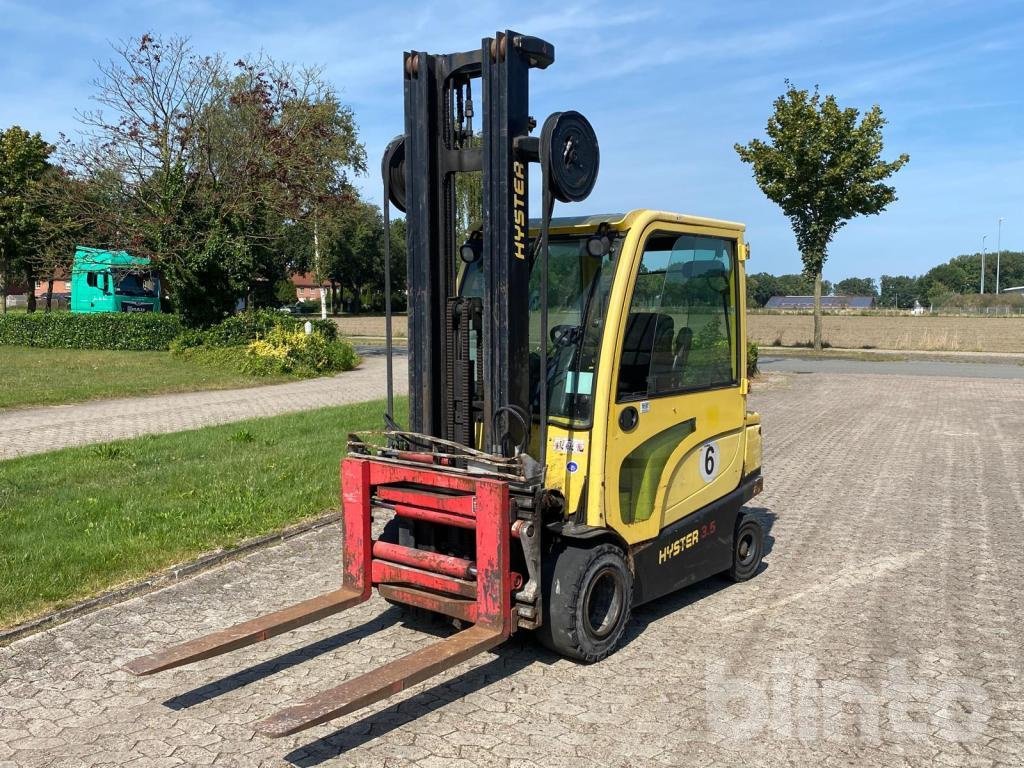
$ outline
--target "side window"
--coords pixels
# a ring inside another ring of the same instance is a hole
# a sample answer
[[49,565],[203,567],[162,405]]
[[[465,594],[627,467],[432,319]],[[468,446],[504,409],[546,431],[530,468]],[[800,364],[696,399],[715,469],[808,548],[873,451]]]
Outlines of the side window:
[[618,400],[638,399],[688,390],[728,385],[737,382],[736,359],[735,242],[720,238],[703,236],[654,233],[646,243],[630,306],[622,348],[618,386]]
[[97,287],[97,272],[88,272],[87,275],[87,285],[90,287]]

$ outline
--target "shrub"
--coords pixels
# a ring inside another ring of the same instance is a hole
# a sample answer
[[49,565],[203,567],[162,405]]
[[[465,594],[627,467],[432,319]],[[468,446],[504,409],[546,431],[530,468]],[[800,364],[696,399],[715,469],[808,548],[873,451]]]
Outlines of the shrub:
[[[215,347],[245,346],[252,341],[268,336],[272,330],[279,328],[291,331],[301,330],[305,321],[291,315],[273,310],[256,310],[243,312],[228,317],[221,322],[202,331],[184,331],[175,342],[175,349],[200,346]],[[337,340],[337,325],[331,320],[311,320],[315,331],[329,341]]]
[[251,341],[246,348],[245,371],[257,375],[288,374],[311,376],[350,370],[360,361],[351,344],[343,341],[331,341],[319,333],[306,334],[302,329],[288,331],[283,328],[275,328],[264,338]]
[[748,378],[752,378],[758,374],[759,345],[755,342],[748,342],[747,348],[746,369],[746,374]]
[[34,313],[0,315],[0,344],[76,349],[149,350],[166,350],[183,329],[180,319],[176,315],[156,313],[107,313],[81,314],[68,312]]
[[350,343],[337,339],[337,325],[331,320],[312,320],[313,334],[306,334],[303,328],[305,321],[290,315],[269,310],[243,312],[205,330],[184,330],[171,344],[172,353],[189,360],[259,376],[284,375],[308,377],[353,369],[358,364],[359,358]]

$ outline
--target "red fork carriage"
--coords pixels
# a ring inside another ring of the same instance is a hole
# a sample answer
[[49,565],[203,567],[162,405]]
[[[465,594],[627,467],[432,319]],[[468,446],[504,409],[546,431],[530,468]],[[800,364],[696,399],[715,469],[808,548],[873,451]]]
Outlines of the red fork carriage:
[[[351,456],[341,462],[343,550],[341,588],[281,610],[130,662],[126,668],[137,675],[151,674],[248,646],[362,603],[370,597],[373,586],[389,601],[426,609],[473,625],[452,636],[323,692],[298,705],[282,710],[258,724],[258,732],[281,737],[317,725],[381,700],[503,642],[517,627],[511,593],[523,586],[523,577],[511,570],[511,541],[518,533],[509,481],[429,464],[431,454],[418,454],[415,461]],[[371,538],[372,509],[374,505],[394,511],[396,518],[433,524],[439,530],[462,529],[475,534],[475,558],[457,557]]]

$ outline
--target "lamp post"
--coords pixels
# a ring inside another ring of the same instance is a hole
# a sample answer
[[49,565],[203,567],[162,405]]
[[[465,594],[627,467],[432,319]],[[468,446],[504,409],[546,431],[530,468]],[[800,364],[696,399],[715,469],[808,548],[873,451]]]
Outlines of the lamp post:
[[1000,293],[1000,272],[1001,250],[1001,225],[1004,219],[1000,217],[998,220],[997,247],[997,260],[996,283],[996,293]]
[[981,273],[980,293],[985,294],[985,271],[986,251],[985,242],[987,238],[987,234],[982,236],[982,250]]

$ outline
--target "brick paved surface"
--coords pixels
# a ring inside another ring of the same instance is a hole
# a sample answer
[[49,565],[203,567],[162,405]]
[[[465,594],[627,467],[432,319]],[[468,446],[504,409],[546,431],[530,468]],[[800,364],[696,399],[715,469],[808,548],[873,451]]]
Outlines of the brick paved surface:
[[0,650],[0,765],[34,766],[317,765],[403,766],[671,766],[694,765],[1020,766],[1024,745],[1021,623],[1024,589],[1019,543],[1024,504],[1020,440],[1024,432],[1024,391],[1019,382],[862,375],[771,376],[773,384],[753,397],[766,422],[766,492],[754,501],[772,531],[766,569],[751,582],[735,586],[716,579],[638,610],[623,649],[600,665],[584,666],[558,659],[522,637],[371,709],[276,742],[255,736],[252,725],[264,715],[420,645],[422,628],[440,634],[442,625],[403,625],[380,599],[262,645],[141,680],[118,669],[139,654],[326,590],[335,584],[340,533],[333,527],[252,555],[176,586],[91,615]]
[[[260,387],[95,401],[80,404],[0,411],[0,460],[72,446],[135,437],[144,434],[174,432],[250,418],[383,398],[386,392],[384,357],[365,357],[359,368],[336,376]],[[406,357],[396,356],[394,364],[396,392],[405,392],[408,375]]]

